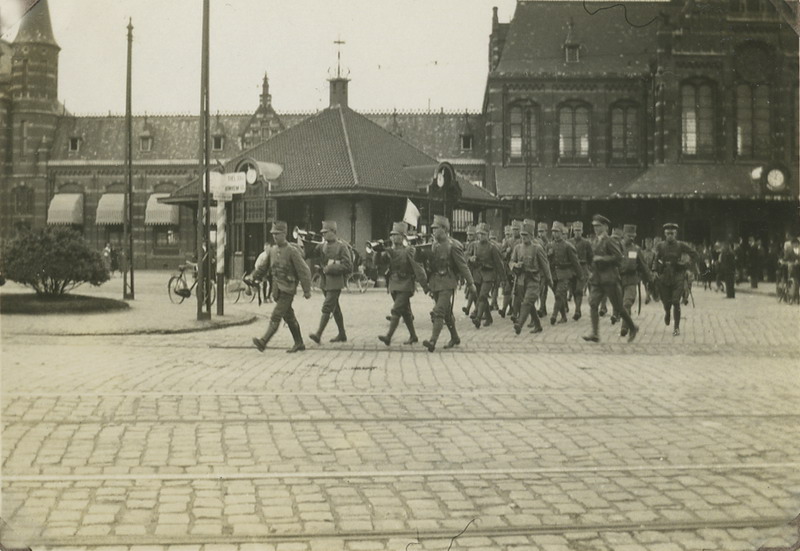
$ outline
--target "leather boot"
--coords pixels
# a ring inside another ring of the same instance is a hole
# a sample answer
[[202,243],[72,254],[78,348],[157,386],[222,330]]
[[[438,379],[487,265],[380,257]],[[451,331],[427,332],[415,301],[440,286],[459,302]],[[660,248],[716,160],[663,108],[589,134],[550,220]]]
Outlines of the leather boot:
[[433,352],[435,348],[437,342],[444,325],[444,321],[440,318],[434,318],[433,323],[432,333],[430,339],[423,341],[423,345],[427,348],[429,352]]
[[534,309],[532,309],[530,314],[531,316],[531,322],[528,327],[534,327],[530,333],[534,334],[542,332],[543,330],[537,311]]
[[574,296],[575,302],[575,312],[573,316],[573,320],[577,321],[578,320],[582,317],[581,309],[582,303],[582,298],[579,294]]
[[460,344],[461,342],[457,330],[455,323],[455,320],[452,318],[446,322],[451,337],[449,342],[443,346],[443,349],[449,349]]
[[675,303],[673,308],[674,312],[674,327],[673,336],[677,336],[680,335],[680,331],[681,311],[680,303]]
[[305,346],[302,337],[301,330],[299,324],[296,319],[291,322],[288,325],[294,341],[294,343],[292,347],[285,352],[290,353],[294,353],[300,351],[305,351]]
[[320,320],[319,327],[316,333],[310,333],[309,338],[317,344],[320,344],[321,337],[324,330],[330,319],[331,315],[327,313],[322,313]]
[[599,310],[595,307],[590,307],[590,313],[592,329],[591,334],[583,337],[584,340],[591,342],[599,342]]
[[416,333],[413,321],[413,316],[409,313],[405,313],[403,317],[404,322],[409,332],[410,336],[408,340],[403,343],[408,345],[418,343],[418,337]]
[[398,326],[399,322],[399,317],[394,315],[391,318],[390,325],[387,334],[384,336],[378,336],[378,339],[382,342],[387,346],[389,346],[391,342],[391,339],[394,333]]
[[521,332],[522,326],[524,325],[529,315],[530,311],[530,307],[525,304],[523,304],[520,309],[520,314],[518,320],[514,324],[514,331],[518,336]]
[[259,338],[253,338],[252,340],[257,349],[261,352],[265,350],[268,343],[280,327],[280,322],[271,321],[266,332],[263,337]]
[[334,338],[330,340],[331,343],[342,342],[346,342],[347,338],[344,325],[343,316],[340,308],[337,308],[333,313],[334,320],[337,326],[338,330],[338,334]]
[[665,303],[664,306],[665,313],[664,320],[665,325],[669,326],[670,322],[670,312],[671,304],[669,303]]

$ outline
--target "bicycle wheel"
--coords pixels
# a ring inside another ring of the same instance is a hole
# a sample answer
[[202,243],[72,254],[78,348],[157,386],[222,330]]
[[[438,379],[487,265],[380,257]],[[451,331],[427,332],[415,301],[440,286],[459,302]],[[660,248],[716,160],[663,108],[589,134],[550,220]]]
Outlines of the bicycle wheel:
[[261,284],[254,286],[247,286],[243,289],[240,297],[243,301],[251,303],[255,301],[256,298],[261,291]]
[[216,286],[212,281],[209,285],[210,304],[212,305],[215,303],[216,295]]
[[168,283],[168,292],[170,300],[173,304],[178,304],[182,303],[186,299],[177,291],[182,291],[187,289],[187,285],[185,280],[180,276],[172,276]]
[[226,302],[231,303],[237,303],[240,299],[245,291],[244,284],[241,280],[233,280],[231,281],[227,281],[225,287],[225,298]]

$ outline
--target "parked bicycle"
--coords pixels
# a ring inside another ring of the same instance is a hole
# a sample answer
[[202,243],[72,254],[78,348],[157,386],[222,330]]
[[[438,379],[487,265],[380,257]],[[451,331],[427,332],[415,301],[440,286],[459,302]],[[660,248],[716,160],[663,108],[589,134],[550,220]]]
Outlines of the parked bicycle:
[[[168,285],[168,292],[171,303],[180,304],[186,299],[191,297],[192,291],[196,286],[198,281],[197,276],[197,264],[188,260],[185,264],[179,265],[177,274],[173,275],[169,280]],[[215,303],[216,293],[214,283],[209,281],[208,289],[211,304]],[[185,271],[189,269],[192,269],[193,281],[191,285],[188,284]]]
[[226,281],[225,287],[226,299],[229,303],[248,302],[253,302],[258,296],[261,305],[261,289],[260,284],[253,281],[247,278]]

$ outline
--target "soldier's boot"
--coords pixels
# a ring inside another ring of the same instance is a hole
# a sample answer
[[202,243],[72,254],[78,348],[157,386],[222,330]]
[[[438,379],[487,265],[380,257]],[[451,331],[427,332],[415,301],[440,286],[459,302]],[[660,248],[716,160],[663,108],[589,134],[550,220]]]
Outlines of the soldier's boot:
[[449,349],[461,344],[460,337],[459,337],[455,323],[455,319],[451,317],[450,319],[446,320],[446,324],[448,329],[450,333],[450,339],[448,343],[443,346],[443,349]]
[[574,295],[575,303],[575,312],[573,316],[573,320],[578,321],[582,316],[581,310],[582,304],[582,295]]
[[567,304],[566,302],[561,305],[561,312],[560,310],[561,315],[559,320],[557,323],[561,324],[563,323],[567,323],[568,302]]
[[378,336],[378,339],[382,342],[387,346],[389,346],[393,335],[398,326],[399,322],[399,316],[392,315],[389,328],[387,334],[384,336]]
[[529,332],[533,334],[542,332],[543,330],[537,311],[533,308],[530,313],[531,318],[531,322],[528,326],[534,328]]
[[639,329],[634,323],[631,317],[625,308],[622,308],[619,314],[622,320],[623,326],[629,328],[628,335],[628,342],[633,341],[638,333]]
[[674,325],[673,336],[679,336],[680,334],[681,309],[680,303],[674,303],[674,321],[675,321]]
[[409,332],[410,336],[408,340],[403,343],[408,345],[418,343],[418,337],[416,333],[413,321],[413,316],[409,313],[405,313],[403,317],[404,322]]
[[[480,329],[481,325],[481,321],[485,315],[484,311],[485,309],[485,305],[484,301],[480,300],[477,303],[477,307],[474,315],[471,319],[476,328],[476,329]],[[448,322],[448,329],[450,324]]]
[[465,314],[465,315],[469,316],[474,302],[473,298],[470,296],[467,300],[467,301],[466,305],[462,308],[462,310]]
[[444,324],[444,320],[438,317],[433,319],[433,325],[431,337],[427,340],[423,340],[423,344],[430,353],[434,351],[440,334],[443,328]]
[[253,338],[252,342],[261,353],[265,350],[268,343],[277,331],[280,325],[280,321],[270,321],[270,323],[265,334],[260,338]]
[[338,308],[333,312],[333,316],[338,329],[338,333],[335,337],[330,340],[331,343],[342,342],[346,342],[347,340],[343,317],[341,309]]
[[504,292],[503,299],[503,303],[501,307],[498,312],[502,319],[506,316],[511,303],[511,297],[510,293],[506,294]]
[[583,339],[590,342],[599,342],[599,310],[595,307],[590,308],[590,312],[592,331],[589,335],[584,336]]
[[514,324],[514,330],[517,335],[521,334],[521,330],[527,319],[531,309],[528,305],[523,304],[520,309],[520,314]]
[[671,303],[664,303],[664,308],[665,312],[664,321],[665,325],[669,326],[670,324],[670,313]]
[[606,298],[605,300],[604,298],[599,307],[598,314],[602,317],[606,315],[607,313],[607,305]]
[[289,353],[294,353],[306,350],[303,340],[299,324],[296,319],[288,323],[289,328],[293,338],[294,343],[292,347],[285,352]]
[[309,334],[309,338],[317,344],[320,344],[321,337],[324,330],[330,319],[331,315],[328,313],[323,313],[321,316],[319,326],[317,332]]

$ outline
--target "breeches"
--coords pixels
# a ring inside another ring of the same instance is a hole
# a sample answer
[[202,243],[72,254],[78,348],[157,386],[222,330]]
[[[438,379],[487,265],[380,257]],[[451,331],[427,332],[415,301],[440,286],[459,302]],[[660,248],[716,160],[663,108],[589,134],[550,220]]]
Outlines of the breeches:
[[560,301],[559,304],[566,304],[567,300],[567,295],[569,288],[569,280],[565,279],[559,279],[556,283],[554,292],[555,300]]
[[340,310],[339,303],[339,297],[341,293],[341,290],[333,290],[327,291],[327,289],[324,293],[324,301],[322,307],[322,314],[332,314],[336,310]]
[[622,298],[623,306],[630,314],[633,304],[635,303],[637,295],[637,285],[625,285],[622,289]]
[[278,324],[281,320],[285,320],[290,325],[296,319],[294,311],[292,306],[294,298],[294,295],[280,290],[276,287],[273,292],[273,297],[276,302],[269,320]]
[[680,302],[682,299],[684,291],[684,280],[670,280],[664,281],[663,279],[659,281],[659,294],[664,304],[671,303],[675,304]]
[[393,305],[391,311],[391,316],[402,317],[411,311],[410,303],[410,299],[413,293],[409,291],[392,291],[391,294],[393,301]]
[[431,313],[431,320],[441,319],[447,322],[452,316],[452,302],[454,291],[453,289],[446,289],[432,292],[432,296],[434,301],[434,307]]
[[617,283],[598,283],[591,286],[590,292],[589,303],[591,308],[598,308],[603,299],[607,297],[615,311],[619,311],[622,306],[622,291],[620,285]]
[[517,285],[517,290],[521,300],[521,304],[532,309],[535,307],[535,304],[539,297],[541,291],[540,286],[540,282],[538,278],[526,277],[524,278],[524,285],[521,280]]

